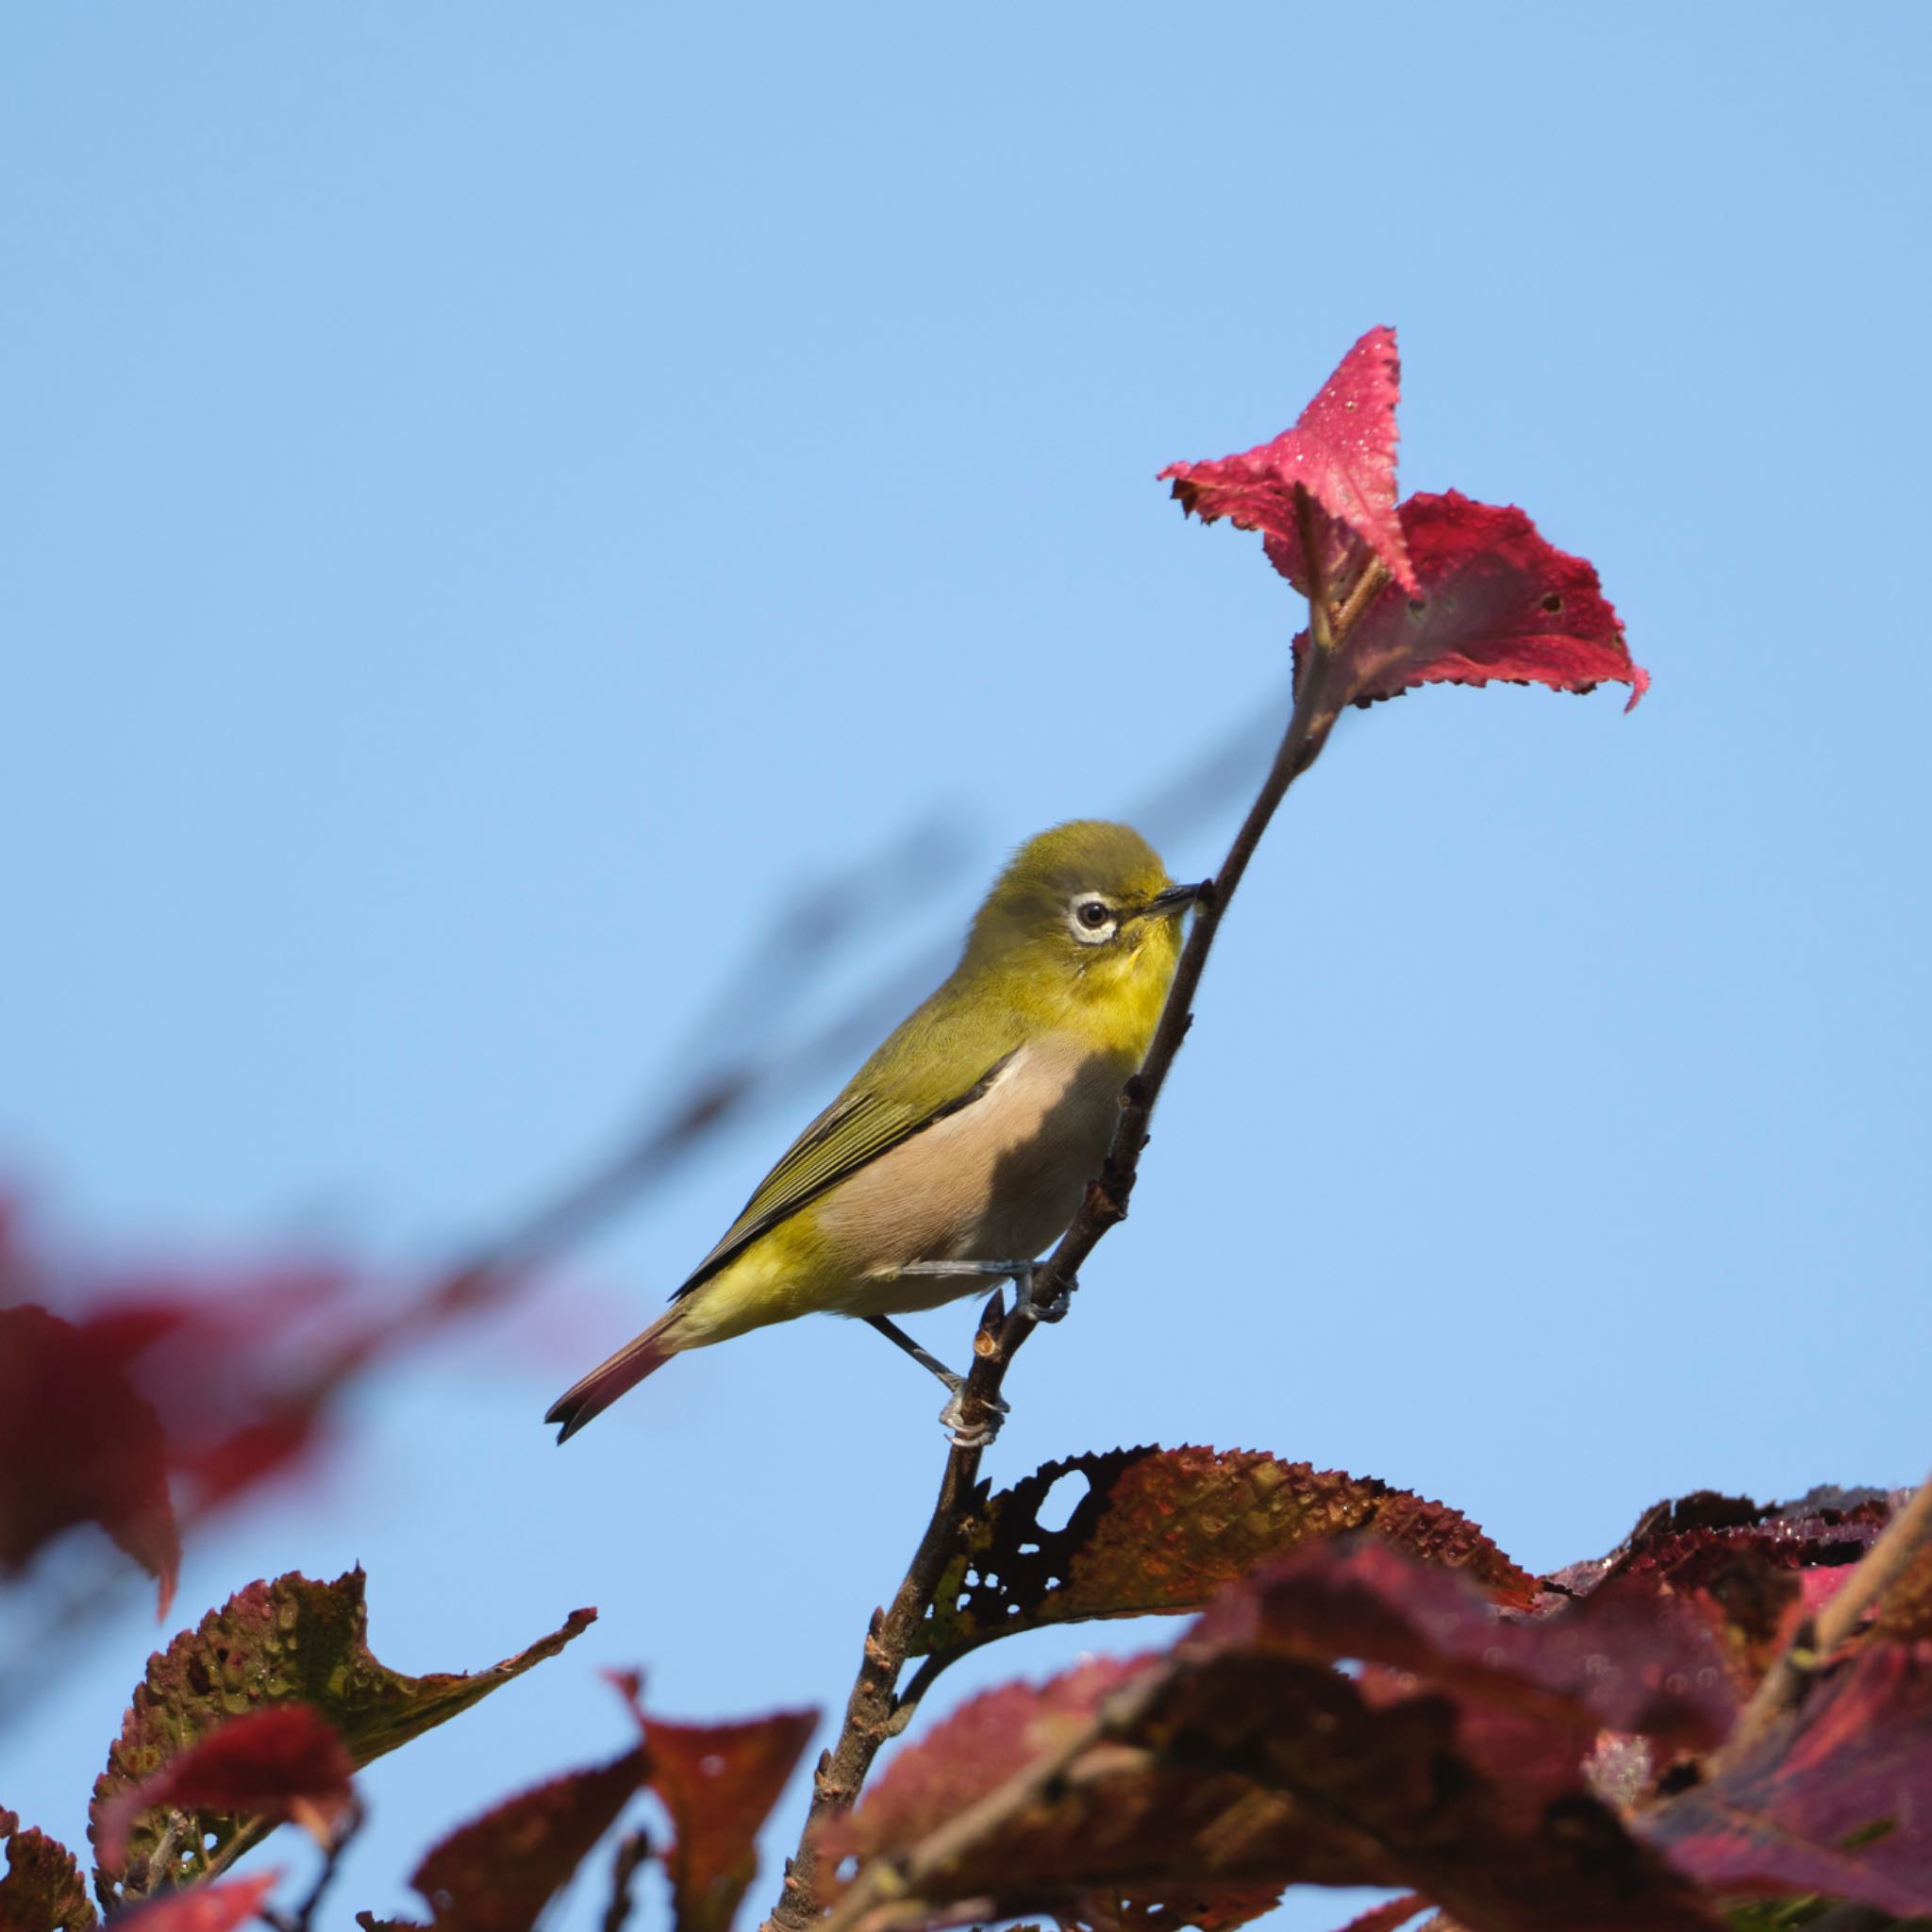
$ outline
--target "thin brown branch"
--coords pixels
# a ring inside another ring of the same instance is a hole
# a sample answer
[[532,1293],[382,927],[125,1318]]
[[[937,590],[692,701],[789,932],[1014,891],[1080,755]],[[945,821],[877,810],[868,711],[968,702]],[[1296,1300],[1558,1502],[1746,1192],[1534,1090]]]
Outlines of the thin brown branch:
[[1305,484],[1297,483],[1294,489],[1295,510],[1305,566],[1308,576],[1307,595],[1310,612],[1310,636],[1317,651],[1324,658],[1334,650],[1335,627],[1330,605],[1312,498]]
[[614,1853],[610,1894],[602,1922],[602,1932],[622,1932],[633,1907],[632,1886],[636,1872],[652,1855],[648,1835],[641,1829],[627,1833],[620,1841]]
[[1369,605],[1391,580],[1391,573],[1379,558],[1373,558],[1341,602],[1336,615],[1334,627],[1337,637],[1346,636]]
[[[1336,717],[1324,692],[1331,652],[1309,654],[1286,731],[1274,760],[1210,886],[1200,898],[1169,996],[1144,1064],[1123,1091],[1120,1118],[1100,1176],[1090,1184],[1073,1224],[1033,1279],[1031,1298],[1036,1307],[1051,1307],[1108,1231],[1124,1218],[1156,1103],[1191,1021],[1191,1004],[1222,921],[1263,834],[1291,783],[1319,757]],[[819,1761],[808,1817],[796,1852],[786,1865],[783,1890],[763,1932],[805,1932],[824,1912],[818,1886],[817,1829],[824,1819],[853,1805],[879,1749],[903,1724],[896,1690],[914,1636],[928,1611],[939,1581],[958,1545],[961,1524],[976,1495],[981,1449],[955,1445],[948,1457],[937,1502],[906,1575],[889,1607],[874,1614],[839,1738]],[[992,1405],[1014,1356],[1037,1326],[1037,1316],[1017,1302],[1009,1313],[995,1296],[984,1315],[963,1396],[966,1424],[995,1414]]]
[[335,1876],[341,1857],[366,1820],[361,1805],[356,1802],[339,1827],[329,1837],[321,1864],[307,1894],[292,1911],[268,1907],[261,1907],[258,1915],[276,1932],[310,1932],[319,1907]]
[[1932,1541],[1932,1475],[1927,1475],[1817,1615],[1805,1621],[1759,1685],[1718,1755],[1721,1759],[1735,1759],[1801,1704],[1813,1677],[1857,1629],[1866,1611],[1896,1582],[1921,1548]]

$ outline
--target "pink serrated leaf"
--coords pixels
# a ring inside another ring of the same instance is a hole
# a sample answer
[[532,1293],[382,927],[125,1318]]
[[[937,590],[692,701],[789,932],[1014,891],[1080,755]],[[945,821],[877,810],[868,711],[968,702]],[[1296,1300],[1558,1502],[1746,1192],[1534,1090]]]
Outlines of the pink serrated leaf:
[[1172,464],[1159,473],[1186,510],[1210,522],[1221,517],[1263,534],[1270,560],[1307,595],[1311,579],[1296,510],[1298,485],[1310,500],[1324,585],[1331,590],[1357,573],[1370,555],[1381,561],[1397,583],[1413,592],[1417,587],[1396,506],[1395,460],[1399,363],[1394,329],[1377,326],[1360,337],[1291,428],[1255,449],[1216,460]]
[[[1649,674],[1632,663],[1619,621],[1591,565],[1547,543],[1522,509],[1477,502],[1453,491],[1413,496],[1400,506],[1400,518],[1419,583],[1411,594],[1393,583],[1384,587],[1338,641],[1329,689],[1337,704],[1373,702],[1427,683],[1534,682],[1579,693],[1611,680],[1631,685],[1630,709],[1648,688]],[[1294,642],[1297,681],[1304,674],[1309,647],[1306,634]]]

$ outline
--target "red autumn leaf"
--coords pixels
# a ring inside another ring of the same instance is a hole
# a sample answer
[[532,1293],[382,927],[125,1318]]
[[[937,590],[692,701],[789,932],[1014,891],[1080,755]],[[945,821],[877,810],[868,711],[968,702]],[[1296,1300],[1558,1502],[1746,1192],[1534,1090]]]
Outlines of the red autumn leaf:
[[125,1861],[127,1829],[140,1811],[156,1806],[219,1812],[272,1824],[293,1820],[325,1834],[351,1809],[354,1763],[338,1731],[310,1704],[295,1702],[248,1712],[211,1730],[147,1779],[120,1794],[101,1814],[97,1840],[102,1865],[115,1871]]
[[996,1835],[920,1868],[916,1901],[901,1863],[894,1920],[938,1925],[968,1905],[975,1916],[1073,1911],[1105,1887],[1148,1901],[1273,1884],[1384,1885],[1414,1890],[1483,1932],[1713,1926],[1715,1919],[1592,1790],[1584,1762],[1607,1729],[1649,1735],[1666,1749],[1715,1744],[1732,1723],[1734,1698],[1718,1643],[1699,1617],[1644,1589],[1618,1586],[1539,1615],[1502,1614],[1468,1578],[1367,1538],[1298,1550],[1228,1590],[1163,1658],[1090,1664],[1040,1689],[1012,1685],[975,1700],[899,1756],[854,1812],[825,1828],[826,1856],[900,1857],[1027,1764],[1091,1737],[1063,1775],[1002,1820]]
[[670,1815],[676,1835],[663,1860],[672,1882],[677,1932],[725,1932],[757,1870],[756,1838],[819,1723],[819,1711],[807,1708],[738,1723],[703,1725],[677,1724],[646,1716],[641,1718],[650,1763],[649,1781]]
[[44,1542],[79,1524],[93,1521],[158,1581],[161,1616],[172,1601],[179,1561],[179,1541],[168,1489],[163,1434],[153,1407],[130,1385],[111,1346],[37,1305],[0,1307],[0,1571],[19,1571]]
[[0,1836],[6,1842],[8,1870],[0,1881],[0,1932],[91,1932],[97,1920],[74,1857],[64,1846],[37,1828],[21,1829],[16,1814],[0,1808]]
[[[1512,1704],[1486,1711],[1478,1698],[1420,1687],[1377,1697],[1324,1664],[1244,1643],[1185,1641],[1164,1659],[1089,1664],[1038,1689],[1012,1685],[975,1699],[899,1756],[852,1814],[829,1822],[820,1840],[825,1857],[896,1859],[889,1890],[894,1924],[933,1926],[1048,1910],[1063,1915],[1104,1886],[1149,1899],[1273,1884],[1376,1885],[1419,1890],[1482,1932],[1713,1932],[1718,1924],[1659,1857],[1640,1845],[1583,1784],[1577,1761],[1592,1723],[1580,1711],[1547,1724]],[[1058,1777],[1002,1814],[996,1830],[937,1857],[929,1835],[1027,1765],[1092,1735]],[[917,1876],[904,1856],[925,1844]],[[1105,1709],[1114,1716],[1099,1737],[1091,1726]],[[1486,1717],[1515,1725],[1507,1740]]]
[[1399,585],[1413,591],[1417,584],[1396,510],[1395,458],[1399,365],[1394,330],[1378,326],[1362,335],[1292,427],[1264,445],[1218,460],[1173,464],[1159,473],[1186,510],[1209,522],[1225,516],[1239,527],[1263,532],[1270,560],[1307,595],[1311,588],[1297,514],[1297,487],[1307,491],[1325,590],[1333,591],[1355,575],[1370,555],[1380,559]]
[[158,1897],[134,1909],[114,1915],[115,1932],[229,1932],[258,1915],[267,1896],[280,1880],[280,1872],[271,1872],[242,1879],[196,1886]]
[[[639,1746],[608,1764],[561,1775],[514,1796],[443,1838],[422,1860],[409,1882],[429,1902],[436,1932],[527,1932],[642,1784],[648,1765],[647,1752]],[[401,1923],[376,1921],[358,1913],[362,1924]]]
[[[1441,495],[1417,494],[1401,505],[1399,514],[1416,575],[1412,585],[1386,584],[1338,641],[1326,690],[1335,704],[1364,704],[1428,683],[1535,682],[1579,693],[1608,680],[1631,685],[1631,708],[1648,687],[1649,674],[1631,662],[1622,627],[1591,565],[1549,545],[1521,509],[1479,503],[1452,491]],[[1311,647],[1305,633],[1294,644],[1297,682],[1306,673]]]
[[1932,1657],[1911,1644],[1871,1639],[1847,1666],[1732,1762],[1720,1761],[1716,1777],[1650,1809],[1639,1827],[1682,1871],[1724,1893],[1823,1894],[1857,1901],[1906,1917],[1932,1913],[1932,1824],[1925,1817],[1925,1797],[1932,1789]]

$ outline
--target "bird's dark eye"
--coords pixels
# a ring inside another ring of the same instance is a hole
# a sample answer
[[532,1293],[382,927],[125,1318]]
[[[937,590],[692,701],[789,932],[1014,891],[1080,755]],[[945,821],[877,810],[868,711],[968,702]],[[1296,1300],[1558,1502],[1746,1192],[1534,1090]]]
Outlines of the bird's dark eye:
[[1082,924],[1091,930],[1097,929],[1108,923],[1111,915],[1110,910],[1105,903],[1097,900],[1089,900],[1080,903],[1076,908],[1076,915]]

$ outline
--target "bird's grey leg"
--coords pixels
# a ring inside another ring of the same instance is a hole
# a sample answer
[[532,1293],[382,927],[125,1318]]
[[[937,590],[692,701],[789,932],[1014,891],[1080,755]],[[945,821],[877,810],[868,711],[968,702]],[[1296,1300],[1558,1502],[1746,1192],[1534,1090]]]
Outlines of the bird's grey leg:
[[1029,1260],[918,1261],[903,1265],[897,1272],[908,1274],[972,1274],[1012,1279],[1016,1290],[1016,1310],[1034,1323],[1058,1323],[1069,1312],[1071,1292],[1078,1282],[1069,1281],[1051,1303],[1041,1306],[1032,1300],[1032,1285],[1039,1265]]
[[984,1447],[993,1440],[1008,1406],[998,1396],[984,1397],[985,1420],[976,1429],[966,1428],[963,1400],[966,1379],[952,1371],[885,1316],[865,1317],[867,1324],[922,1365],[947,1388],[950,1398],[939,1418],[956,1446],[966,1448]]
[[956,1397],[964,1387],[964,1377],[952,1371],[887,1317],[880,1315],[866,1318],[867,1324],[884,1336],[941,1381]]

